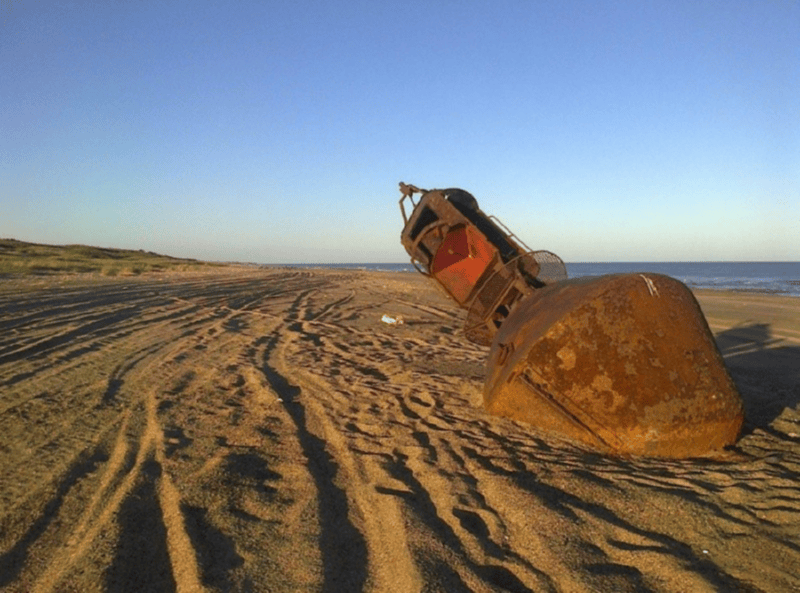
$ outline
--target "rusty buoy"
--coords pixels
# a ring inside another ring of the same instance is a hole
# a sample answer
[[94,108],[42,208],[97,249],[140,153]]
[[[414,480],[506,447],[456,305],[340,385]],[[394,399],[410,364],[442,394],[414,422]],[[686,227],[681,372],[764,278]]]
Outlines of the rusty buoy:
[[[400,239],[416,268],[439,284],[467,313],[465,332],[470,340],[490,347],[483,401],[487,412],[525,422],[545,432],[581,443],[602,452],[680,458],[705,455],[736,442],[743,422],[743,405],[693,293],[682,283],[668,276],[646,273],[568,279],[562,259],[547,251],[532,251],[496,219],[483,213],[473,196],[461,189],[425,190],[401,183],[400,206],[405,225]],[[407,214],[406,199],[414,208]]]

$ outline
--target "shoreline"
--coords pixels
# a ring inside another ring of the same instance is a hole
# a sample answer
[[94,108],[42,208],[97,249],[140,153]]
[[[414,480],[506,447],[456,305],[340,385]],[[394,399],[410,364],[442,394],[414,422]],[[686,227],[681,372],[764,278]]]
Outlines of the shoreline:
[[[65,280],[69,279],[82,280],[102,280],[112,282],[122,280],[164,278],[198,275],[212,275],[238,271],[245,273],[273,270],[305,270],[319,272],[344,272],[421,276],[425,277],[416,270],[399,270],[377,269],[362,267],[340,267],[336,265],[313,265],[222,263],[212,263],[210,267],[187,270],[163,270],[124,274],[112,276],[98,272],[51,272],[18,274],[14,273],[0,274],[0,282],[9,281],[35,280],[41,283],[51,280]],[[800,295],[788,294],[784,291],[754,288],[730,288],[696,287],[684,282],[694,294],[713,293],[725,293],[782,297],[798,299]],[[787,281],[793,284],[800,284],[800,281]],[[576,276],[569,279],[580,278],[588,276]]]

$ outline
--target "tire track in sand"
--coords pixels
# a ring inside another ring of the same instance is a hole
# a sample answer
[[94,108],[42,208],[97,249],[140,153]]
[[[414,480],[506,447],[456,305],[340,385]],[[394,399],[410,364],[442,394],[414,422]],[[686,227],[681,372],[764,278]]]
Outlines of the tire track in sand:
[[[333,593],[341,591],[360,591],[364,589],[367,579],[367,553],[365,539],[349,519],[351,512],[346,491],[338,485],[342,480],[337,478],[338,468],[334,457],[328,452],[325,440],[312,429],[313,419],[308,415],[301,387],[289,381],[281,338],[287,331],[282,323],[265,342],[266,346],[263,355],[262,371],[273,389],[282,401],[285,409],[295,426],[296,435],[306,459],[317,490],[323,572],[322,591]],[[300,293],[287,310],[286,321],[290,323],[297,319],[307,319],[310,315],[307,299],[314,290],[307,290]]]
[[[14,506],[17,511],[0,518],[5,525],[18,520],[19,512],[35,512],[39,518],[0,555],[0,565],[14,568],[3,572],[2,585],[21,575],[24,590],[43,591],[61,590],[64,576],[73,583],[78,565],[95,553],[95,543],[119,532],[121,546],[105,572],[109,587],[113,590],[114,566],[122,566],[119,555],[134,531],[141,532],[142,526],[120,522],[133,501],[154,500],[140,509],[159,516],[149,522],[155,533],[162,532],[169,559],[162,584],[179,591],[202,591],[197,552],[186,529],[182,497],[167,468],[167,443],[158,415],[159,399],[165,385],[184,382],[187,371],[180,361],[203,345],[195,345],[197,331],[205,327],[209,336],[233,311],[213,311],[191,304],[165,307],[163,297],[135,304],[143,313],[134,320],[122,319],[108,328],[102,350],[85,348],[75,356],[63,357],[64,348],[75,350],[74,339],[45,355],[44,362],[52,358],[54,366],[44,374],[53,381],[54,391],[42,402],[62,403],[67,397],[69,414],[64,418],[50,412],[39,421],[52,424],[54,436],[41,439],[34,434],[31,442],[41,449],[31,460],[39,464],[42,450],[63,451],[62,457],[77,450],[76,460],[52,477],[58,486],[53,497],[44,483],[37,484],[28,501]],[[83,393],[55,392],[58,378],[72,380],[64,369],[86,367],[87,356],[95,361],[88,377],[106,368],[112,369],[108,379],[83,384],[94,393],[88,400]],[[108,436],[88,436],[85,429],[113,416]],[[74,332],[75,339],[96,339],[95,325],[82,323],[79,317],[74,321],[89,333]],[[0,413],[4,422],[20,413],[12,406]],[[36,384],[37,369],[33,368],[22,388]],[[46,556],[46,568],[36,575],[36,564]],[[71,420],[83,418],[98,418],[88,425]],[[106,319],[101,311],[92,310],[89,317]],[[142,573],[147,574],[152,567],[139,563]],[[58,546],[52,537],[64,537],[63,543]],[[142,579],[128,570],[120,574]],[[195,326],[191,332],[183,330],[188,323]],[[148,546],[160,547],[158,542],[147,541]],[[3,534],[7,542],[13,534]]]
[[[285,327],[278,327],[268,342],[263,367],[274,388],[280,393],[301,437],[307,457],[324,460],[324,466],[316,474],[321,519],[323,559],[325,570],[323,590],[355,590],[412,592],[424,589],[424,583],[411,552],[404,523],[403,501],[392,494],[391,488],[381,489],[380,484],[392,483],[384,467],[385,459],[382,455],[358,455],[352,450],[346,434],[358,428],[341,424],[342,413],[330,408],[334,402],[346,406],[349,398],[341,396],[296,356],[313,345],[312,352],[330,354],[330,350],[348,349],[345,345],[335,340],[329,341],[323,334],[346,334],[363,343],[372,344],[369,335],[345,326],[339,321],[346,315],[350,318],[363,313],[363,304],[355,302],[356,290],[348,287],[343,290],[301,294],[289,308]],[[375,368],[360,365],[348,360],[360,372],[379,382],[388,379]],[[358,575],[343,583],[350,585],[342,589],[341,574]],[[342,556],[341,549],[356,551],[357,555]],[[321,317],[332,318],[335,322],[320,322]],[[344,297],[336,297],[340,292],[346,292]]]
[[[157,411],[158,404],[157,389],[150,388],[139,403],[139,413],[144,415],[144,427],[133,443],[128,443],[127,431],[131,414],[130,409],[124,414],[115,444],[99,484],[66,547],[50,560],[49,567],[37,580],[32,589],[34,593],[48,593],[57,589],[61,578],[89,551],[100,533],[108,527],[125,501],[136,488],[142,478],[154,480],[161,516],[166,530],[167,548],[176,591],[189,593],[203,590],[193,547],[185,527],[180,505],[181,497],[164,466],[166,458],[164,432],[158,420]],[[163,368],[155,369],[161,357],[155,357],[145,369],[140,369],[140,376],[152,380],[152,371],[162,371],[161,381],[168,381],[169,372],[164,377]],[[134,464],[128,470],[124,466],[124,459],[132,447],[136,449]],[[182,344],[163,354],[167,360],[185,348]]]

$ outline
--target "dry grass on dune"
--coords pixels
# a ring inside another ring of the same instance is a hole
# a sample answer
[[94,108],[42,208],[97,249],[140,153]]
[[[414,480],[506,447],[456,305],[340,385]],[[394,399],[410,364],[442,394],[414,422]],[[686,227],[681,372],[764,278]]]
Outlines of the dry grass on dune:
[[134,276],[146,273],[170,271],[186,271],[200,269],[215,265],[191,259],[175,258],[141,250],[131,250],[75,245],[60,246],[37,244],[8,239],[0,239],[0,278],[7,276],[13,277],[34,275],[75,274],[93,273],[108,276]]
[[[605,457],[536,432],[533,428],[483,414],[480,405],[486,351],[465,341],[461,333],[462,314],[418,275],[340,271],[220,269],[148,278],[96,278],[63,284],[23,279],[0,281],[0,589],[6,591],[447,591],[575,592],[594,591],[790,591],[800,589],[800,452],[799,301],[718,293],[699,295],[748,408],[747,431],[728,459],[677,461]],[[381,315],[403,315],[403,326],[382,324]]]

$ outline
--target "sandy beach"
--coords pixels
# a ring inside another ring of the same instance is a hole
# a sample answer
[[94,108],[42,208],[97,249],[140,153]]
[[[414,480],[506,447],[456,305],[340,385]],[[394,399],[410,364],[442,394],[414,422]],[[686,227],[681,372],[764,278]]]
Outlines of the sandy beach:
[[[343,592],[770,592],[800,591],[800,299],[761,294],[700,291],[696,293],[745,404],[746,420],[741,440],[720,458],[683,461],[608,457],[537,432],[533,427],[487,415],[480,407],[487,349],[469,343],[461,331],[464,313],[421,275],[361,271],[233,268],[208,271],[115,278],[72,276],[0,280],[0,590],[18,592],[166,591]],[[402,326],[382,322],[383,315],[404,318]]]

